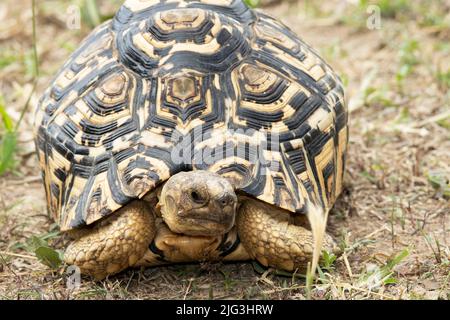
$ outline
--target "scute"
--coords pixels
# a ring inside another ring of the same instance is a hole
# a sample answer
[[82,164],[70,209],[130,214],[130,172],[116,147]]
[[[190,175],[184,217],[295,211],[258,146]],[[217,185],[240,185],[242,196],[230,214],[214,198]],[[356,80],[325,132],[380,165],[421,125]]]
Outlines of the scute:
[[45,183],[49,210],[64,231],[90,224],[114,212],[135,198],[141,198],[175,173],[185,170],[208,170],[226,176],[242,192],[295,213],[304,213],[306,199],[328,209],[341,191],[347,141],[347,116],[342,85],[338,77],[320,57],[285,26],[270,17],[248,9],[241,0],[220,1],[216,0],[188,1],[127,0],[114,19],[99,27],[86,39],[63,67],[40,101],[35,120],[36,144]]

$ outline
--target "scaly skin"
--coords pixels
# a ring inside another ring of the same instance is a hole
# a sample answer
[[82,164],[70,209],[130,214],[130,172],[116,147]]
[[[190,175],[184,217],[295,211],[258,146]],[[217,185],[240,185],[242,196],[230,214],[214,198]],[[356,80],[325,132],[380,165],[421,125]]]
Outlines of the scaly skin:
[[[159,198],[160,218],[154,209],[156,201],[149,202],[138,200],[132,202],[90,229],[79,230],[73,235],[77,238],[68,248],[65,254],[65,261],[69,264],[78,266],[83,273],[101,279],[131,267],[146,266],[154,266],[172,263],[203,261],[237,261],[255,259],[266,266],[289,271],[299,270],[304,271],[313,254],[314,241],[312,232],[303,226],[288,212],[253,198],[239,197],[240,206],[236,215],[237,197],[226,179],[220,176],[202,171],[175,174],[165,185]],[[324,248],[333,252],[335,248],[334,242],[329,235],[325,235]],[[224,242],[224,236],[229,244],[237,243],[232,250],[226,251],[221,246]],[[194,201],[190,195],[193,190],[199,194]],[[205,200],[199,201],[198,196]]]
[[[133,266],[154,266],[169,263],[221,260],[219,249],[223,236],[234,226],[237,198],[231,185],[227,180],[216,174],[205,171],[183,172],[173,176],[164,186],[158,200],[158,191],[153,192],[145,197],[146,201],[138,200],[132,202],[90,228],[76,230],[69,232],[75,240],[68,247],[65,254],[65,260],[68,264],[78,266],[83,274],[90,275],[99,280]],[[248,256],[241,247],[233,256],[238,258]],[[148,248],[153,242],[165,260]],[[159,209],[164,223],[157,221]]]
[[155,219],[149,207],[145,202],[136,200],[129,204],[88,231],[80,233],[78,238],[71,243],[64,254],[65,261],[70,265],[74,265],[78,266],[83,274],[91,275],[98,280],[117,273],[130,267],[135,265],[137,261],[143,257],[156,233]]
[[[293,271],[297,269],[301,271],[305,271],[308,263],[312,257],[314,245],[313,236],[311,231],[301,226],[293,224],[291,215],[283,210],[256,200],[250,199],[243,200],[238,214],[236,223],[241,241],[247,251],[252,258],[258,260],[262,265],[289,271]],[[329,235],[325,235],[324,244],[324,249],[331,251],[335,250],[334,242]]]

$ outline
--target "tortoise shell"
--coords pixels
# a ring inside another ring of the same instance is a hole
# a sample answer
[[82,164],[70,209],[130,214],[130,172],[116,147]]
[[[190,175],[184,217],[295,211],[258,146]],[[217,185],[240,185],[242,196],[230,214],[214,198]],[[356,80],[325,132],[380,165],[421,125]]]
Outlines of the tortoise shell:
[[342,85],[338,77],[324,61],[286,26],[266,15],[249,9],[241,0],[162,1],[152,0],[127,0],[114,18],[95,29],[63,66],[40,101],[35,120],[36,144],[45,186],[49,210],[64,231],[90,224],[113,213],[133,199],[141,198],[178,172],[190,170],[209,170],[229,178],[239,191],[297,214],[305,213],[307,200],[329,209],[341,190],[347,140],[347,116]]

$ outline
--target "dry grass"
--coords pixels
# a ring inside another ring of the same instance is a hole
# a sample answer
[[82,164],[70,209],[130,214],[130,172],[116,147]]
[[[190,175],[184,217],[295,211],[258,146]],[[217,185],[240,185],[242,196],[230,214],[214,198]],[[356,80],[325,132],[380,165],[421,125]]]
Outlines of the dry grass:
[[[350,110],[351,134],[344,193],[330,214],[329,231],[340,242],[345,253],[334,261],[331,256],[310,291],[306,289],[303,277],[277,275],[274,270],[263,270],[249,263],[229,264],[184,265],[142,270],[131,270],[97,284],[84,277],[80,289],[72,292],[66,288],[63,268],[51,271],[22,246],[34,235],[47,235],[54,247],[63,248],[65,239],[50,232],[56,228],[46,215],[46,206],[35,155],[31,129],[33,112],[28,112],[20,126],[15,170],[0,177],[0,299],[176,299],[238,298],[303,299],[307,296],[317,299],[450,299],[450,208],[449,204],[450,154],[450,38],[449,5],[442,1],[380,1],[383,15],[381,30],[371,30],[365,27],[366,9],[345,1],[328,1],[322,5],[313,5],[311,1],[279,1],[270,8],[271,14],[281,19],[321,53],[343,77],[347,87]],[[5,0],[0,5],[0,94],[4,97],[7,113],[16,122],[32,89],[34,75],[30,0]],[[39,4],[37,29],[40,74],[36,93],[31,96],[31,105],[35,107],[39,95],[66,58],[89,31],[89,24],[83,22],[81,30],[67,30],[65,19],[68,1],[46,1]],[[101,13],[112,14],[115,4],[104,0]],[[423,11],[424,3],[433,3],[433,7]],[[0,135],[6,132],[0,123]]]

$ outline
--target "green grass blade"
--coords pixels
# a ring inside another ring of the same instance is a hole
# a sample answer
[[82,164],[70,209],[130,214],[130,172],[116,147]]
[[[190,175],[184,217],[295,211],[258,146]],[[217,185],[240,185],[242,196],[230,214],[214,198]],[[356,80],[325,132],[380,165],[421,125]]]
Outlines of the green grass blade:
[[39,67],[39,59],[37,47],[37,31],[36,22],[37,18],[36,11],[36,4],[35,0],[32,0],[32,9],[33,31],[33,56],[34,74],[35,78],[34,80],[32,89],[28,97],[24,107],[22,110],[20,117],[16,125],[15,129],[16,133],[19,128],[25,114],[28,110],[31,100],[32,96],[34,93],[36,88],[39,75],[40,72]]
[[39,69],[39,63],[37,47],[37,40],[36,15],[36,4],[35,0],[32,0],[32,21],[33,27],[32,25],[33,35],[33,46],[34,70],[34,74],[36,78],[39,77],[40,70]]
[[397,265],[405,258],[409,255],[409,250],[407,249],[405,249],[402,251],[392,259],[387,262],[387,263],[382,269],[384,273],[384,275],[386,275],[391,272],[392,272],[393,268]]
[[15,160],[14,156],[17,148],[17,137],[15,132],[10,132],[8,130],[0,140],[0,175],[3,175],[7,171],[13,169],[15,164]]
[[247,5],[248,6],[252,8],[254,8],[258,6],[259,6],[260,2],[260,0],[244,0],[244,1]]
[[102,21],[101,16],[99,12],[98,5],[96,0],[85,0],[84,3],[84,8],[83,8],[86,15],[86,17],[89,23],[92,27],[98,26],[101,22]]
[[3,124],[6,130],[6,131],[10,132],[14,131],[14,126],[13,121],[10,117],[6,110],[6,106],[5,105],[3,96],[0,95],[0,115],[2,119]]

